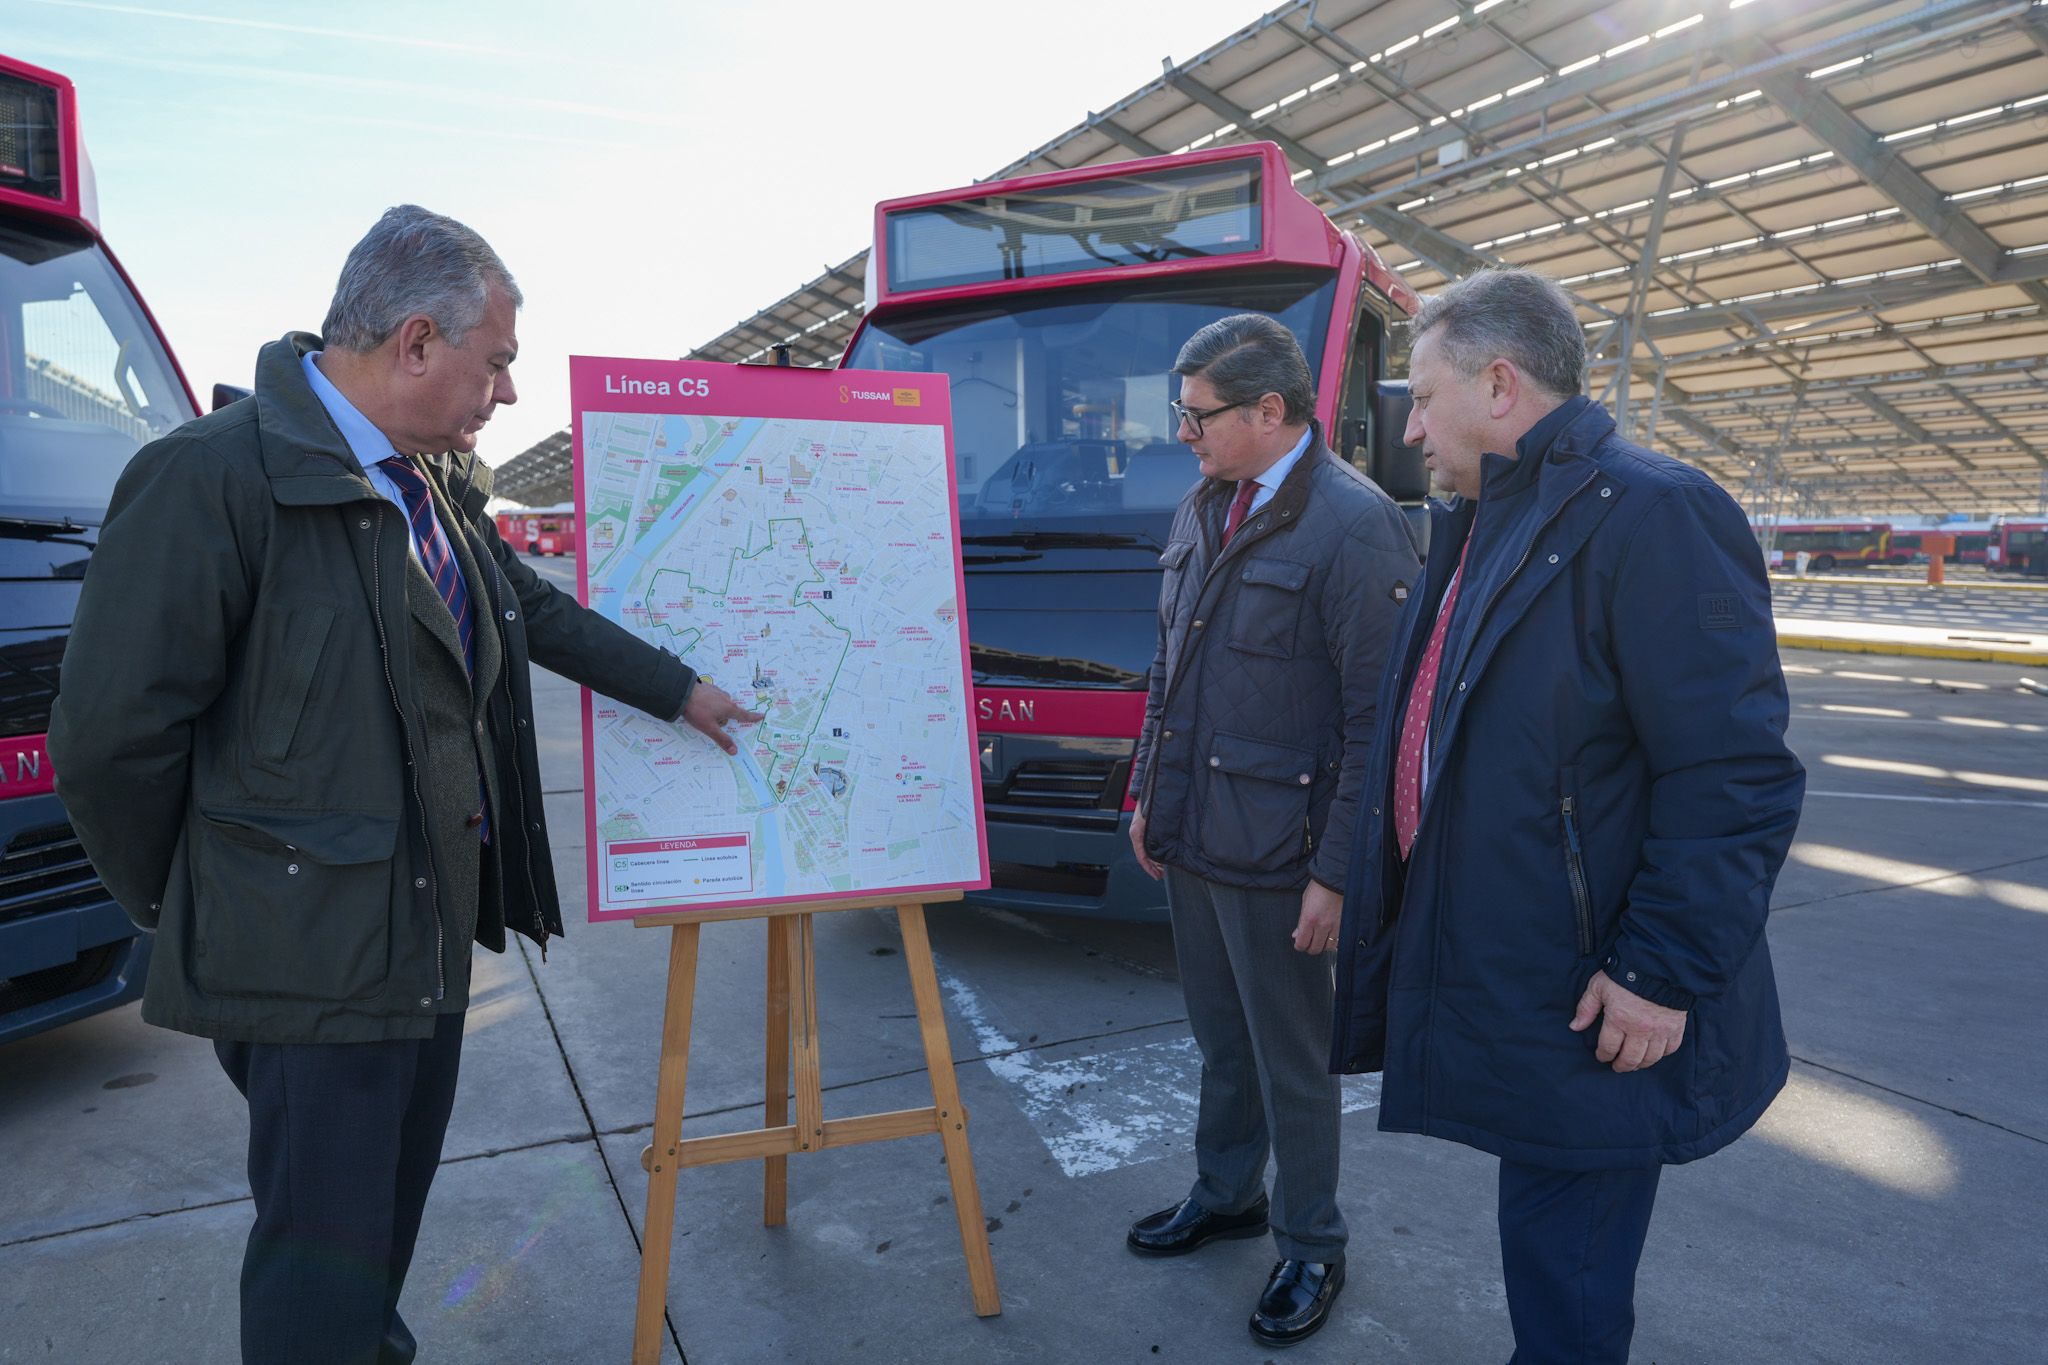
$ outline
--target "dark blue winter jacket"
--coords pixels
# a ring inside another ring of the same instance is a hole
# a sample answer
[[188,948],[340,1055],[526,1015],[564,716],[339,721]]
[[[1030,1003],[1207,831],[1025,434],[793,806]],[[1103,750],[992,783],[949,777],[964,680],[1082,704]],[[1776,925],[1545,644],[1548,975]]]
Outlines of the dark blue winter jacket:
[[[1789,1064],[1764,928],[1773,884],[1795,834],[1805,775],[1783,740],[1789,711],[1760,551],[1737,505],[1704,473],[1621,440],[1605,410],[1580,397],[1523,438],[1520,460],[1486,456],[1482,497],[1435,507],[1424,583],[1407,604],[1376,709],[1377,729],[1347,889],[1332,1070],[1384,1071],[1380,1128],[1445,1137],[1521,1162],[1571,1171],[1685,1162],[1713,1152],[1748,1129],[1783,1085]],[[1449,576],[1469,535],[1473,544],[1452,618],[1433,708],[1429,774],[1412,858],[1404,865],[1394,846],[1390,770],[1410,686]],[[1631,991],[1689,1013],[1682,1047],[1647,1070],[1620,1075],[1593,1057],[1599,1027],[1575,1034],[1567,1027],[1589,978],[1600,968]]]

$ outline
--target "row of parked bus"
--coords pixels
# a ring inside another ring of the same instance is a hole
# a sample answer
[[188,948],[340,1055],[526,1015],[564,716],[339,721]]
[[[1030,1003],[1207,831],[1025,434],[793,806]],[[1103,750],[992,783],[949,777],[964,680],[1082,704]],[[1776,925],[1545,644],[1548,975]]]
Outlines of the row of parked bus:
[[1760,524],[1753,526],[1773,568],[1790,567],[1804,551],[1809,569],[1824,572],[1838,568],[1923,563],[1929,558],[1926,543],[1929,537],[1953,537],[1954,549],[1944,557],[1949,564],[1981,565],[1991,572],[2048,577],[2048,519],[2004,519],[1993,521],[1949,522],[1934,527],[1870,521]]

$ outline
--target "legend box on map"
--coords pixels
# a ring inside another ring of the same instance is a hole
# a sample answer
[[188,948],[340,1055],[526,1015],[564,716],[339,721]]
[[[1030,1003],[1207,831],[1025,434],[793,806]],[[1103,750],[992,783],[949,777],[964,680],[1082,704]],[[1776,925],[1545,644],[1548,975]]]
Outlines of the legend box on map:
[[601,875],[607,903],[619,905],[637,902],[677,902],[716,893],[744,895],[753,889],[750,838],[744,832],[687,837],[606,842]]

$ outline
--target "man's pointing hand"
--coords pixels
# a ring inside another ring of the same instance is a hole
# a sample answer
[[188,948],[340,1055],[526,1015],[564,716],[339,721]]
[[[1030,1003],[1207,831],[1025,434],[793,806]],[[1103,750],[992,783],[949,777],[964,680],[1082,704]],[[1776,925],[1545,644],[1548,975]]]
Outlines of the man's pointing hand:
[[744,709],[731,696],[707,680],[700,678],[692,690],[681,720],[708,737],[729,755],[737,754],[737,744],[723,727],[729,722],[748,724],[759,722],[765,714]]

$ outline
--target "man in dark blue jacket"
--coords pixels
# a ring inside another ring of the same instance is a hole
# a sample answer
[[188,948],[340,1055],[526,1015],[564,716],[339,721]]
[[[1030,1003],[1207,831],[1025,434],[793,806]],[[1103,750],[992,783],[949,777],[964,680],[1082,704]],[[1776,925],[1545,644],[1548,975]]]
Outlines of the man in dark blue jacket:
[[1438,489],[1425,580],[1408,602],[1378,698],[1376,738],[1346,891],[1332,1070],[1384,1071],[1380,1128],[1456,1139],[1500,1157],[1499,1225],[1516,1365],[1626,1361],[1634,1324],[1634,1280],[1662,1166],[1707,1156],[1748,1130],[1783,1085],[1789,1064],[1764,929],[1771,891],[1798,822],[1805,773],[1783,742],[1788,710],[1760,552],[1737,505],[1703,473],[1622,440],[1605,411],[1582,396],[1584,337],[1567,295],[1534,273],[1501,269],[1467,278],[1431,300],[1414,322],[1408,441],[1421,444]]

